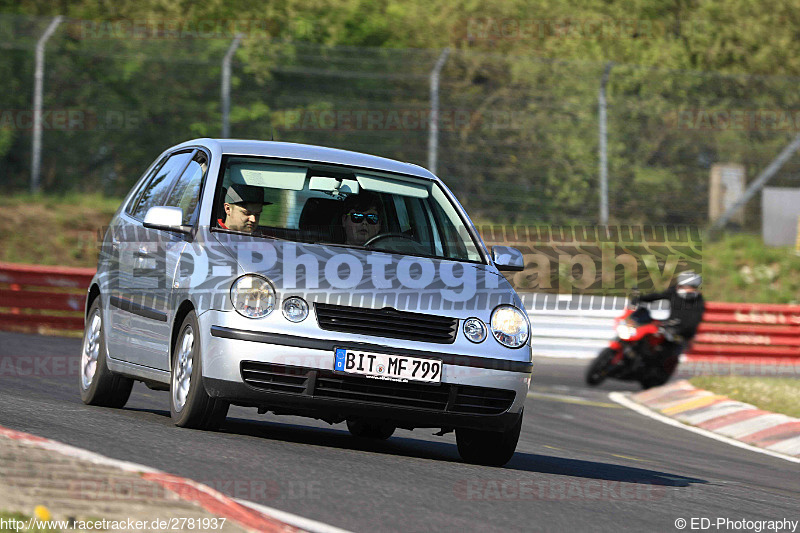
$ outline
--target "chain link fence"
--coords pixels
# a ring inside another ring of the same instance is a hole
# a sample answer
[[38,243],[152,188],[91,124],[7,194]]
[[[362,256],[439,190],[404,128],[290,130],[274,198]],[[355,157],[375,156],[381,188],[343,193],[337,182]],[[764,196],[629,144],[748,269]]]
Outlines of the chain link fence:
[[[437,171],[479,223],[597,224],[600,210],[598,93],[605,68],[610,68],[607,86],[609,222],[619,224],[668,224],[706,227],[709,221],[709,175],[714,163],[741,163],[751,182],[800,131],[800,96],[795,78],[728,75],[502,55],[465,48],[451,51],[441,72]],[[194,137],[221,135],[222,127],[220,88],[223,59],[235,32],[211,30],[171,31],[170,20],[160,24],[64,20],[45,47],[41,188],[46,192],[99,191],[121,196],[164,148]],[[430,76],[442,50],[331,47],[306,43],[270,41],[251,23],[232,59],[230,137],[320,144],[428,165],[431,104]],[[31,177],[32,113],[35,46],[51,19],[1,15],[0,20],[0,177],[5,192],[27,191]],[[769,185],[798,187],[800,160],[791,157]],[[745,207],[744,230],[757,231],[762,223],[758,196]]]

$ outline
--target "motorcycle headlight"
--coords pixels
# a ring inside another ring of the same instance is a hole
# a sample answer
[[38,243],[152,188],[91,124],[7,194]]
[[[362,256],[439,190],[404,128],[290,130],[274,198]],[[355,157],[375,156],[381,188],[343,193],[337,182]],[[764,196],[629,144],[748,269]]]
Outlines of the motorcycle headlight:
[[283,315],[288,320],[295,323],[303,321],[309,314],[309,307],[306,301],[299,297],[291,297],[284,300],[282,308]]
[[618,336],[621,340],[627,340],[631,338],[635,329],[630,327],[625,324],[619,324],[616,328],[616,332]]
[[487,329],[483,322],[476,318],[469,318],[464,322],[463,331],[468,340],[475,343],[483,342],[487,336]]
[[529,337],[530,329],[529,323],[526,315],[521,311],[515,307],[508,305],[501,305],[494,309],[491,318],[491,330],[496,340],[505,346],[512,348],[517,348],[525,345]]
[[240,314],[248,318],[262,318],[270,314],[274,308],[276,297],[275,291],[271,283],[265,278],[254,275],[246,275],[237,279],[233,284],[230,291],[231,301],[235,310]]

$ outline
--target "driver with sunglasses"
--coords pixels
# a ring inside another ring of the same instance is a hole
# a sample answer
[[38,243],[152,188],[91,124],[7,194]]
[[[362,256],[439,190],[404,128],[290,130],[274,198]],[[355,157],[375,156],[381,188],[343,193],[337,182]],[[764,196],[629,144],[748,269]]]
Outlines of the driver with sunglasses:
[[381,222],[378,208],[380,199],[374,193],[362,192],[361,194],[348,196],[344,203],[342,220],[345,236],[345,243],[353,245],[363,245],[381,232]]

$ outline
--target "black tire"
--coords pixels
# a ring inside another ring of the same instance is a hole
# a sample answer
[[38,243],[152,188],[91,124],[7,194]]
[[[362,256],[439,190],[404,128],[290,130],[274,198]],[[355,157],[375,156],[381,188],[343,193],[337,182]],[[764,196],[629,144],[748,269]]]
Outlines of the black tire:
[[645,376],[639,381],[644,390],[666,384],[672,376],[678,366],[679,358],[679,354],[673,354],[664,359],[659,368],[647,369]]
[[643,389],[646,390],[658,386],[662,385],[667,382],[669,378],[668,376],[664,376],[660,373],[652,373],[640,379],[640,383]]
[[[216,430],[224,423],[230,403],[209,396],[203,383],[201,361],[202,348],[200,344],[200,332],[195,312],[191,311],[184,320],[179,330],[175,345],[172,350],[170,386],[170,410],[173,421],[176,426],[197,429]],[[191,340],[186,339],[187,335],[191,335]]]
[[498,432],[461,428],[456,428],[456,439],[459,454],[464,461],[468,463],[490,466],[503,466],[511,459],[514,454],[520,435],[523,417],[521,412],[517,421],[512,427],[505,431]]
[[102,316],[101,296],[98,296],[91,305],[87,317],[83,338],[78,380],[81,399],[85,404],[90,405],[118,408],[122,408],[128,401],[134,381],[131,379],[112,372],[108,369],[106,357],[105,329]]
[[615,354],[614,350],[610,348],[604,348],[592,362],[586,371],[585,380],[588,385],[593,386],[599,385],[605,380],[608,375],[609,365]]
[[386,440],[392,436],[396,429],[394,425],[381,421],[361,419],[349,419],[346,421],[348,430],[354,437],[375,440]]

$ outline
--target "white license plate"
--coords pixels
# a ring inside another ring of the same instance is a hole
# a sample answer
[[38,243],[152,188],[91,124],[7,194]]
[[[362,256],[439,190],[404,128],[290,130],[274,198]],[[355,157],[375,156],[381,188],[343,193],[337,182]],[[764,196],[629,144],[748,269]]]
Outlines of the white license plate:
[[361,375],[376,379],[402,382],[415,381],[437,383],[441,382],[442,362],[438,360],[367,352],[342,348],[335,348],[335,358],[334,371]]

